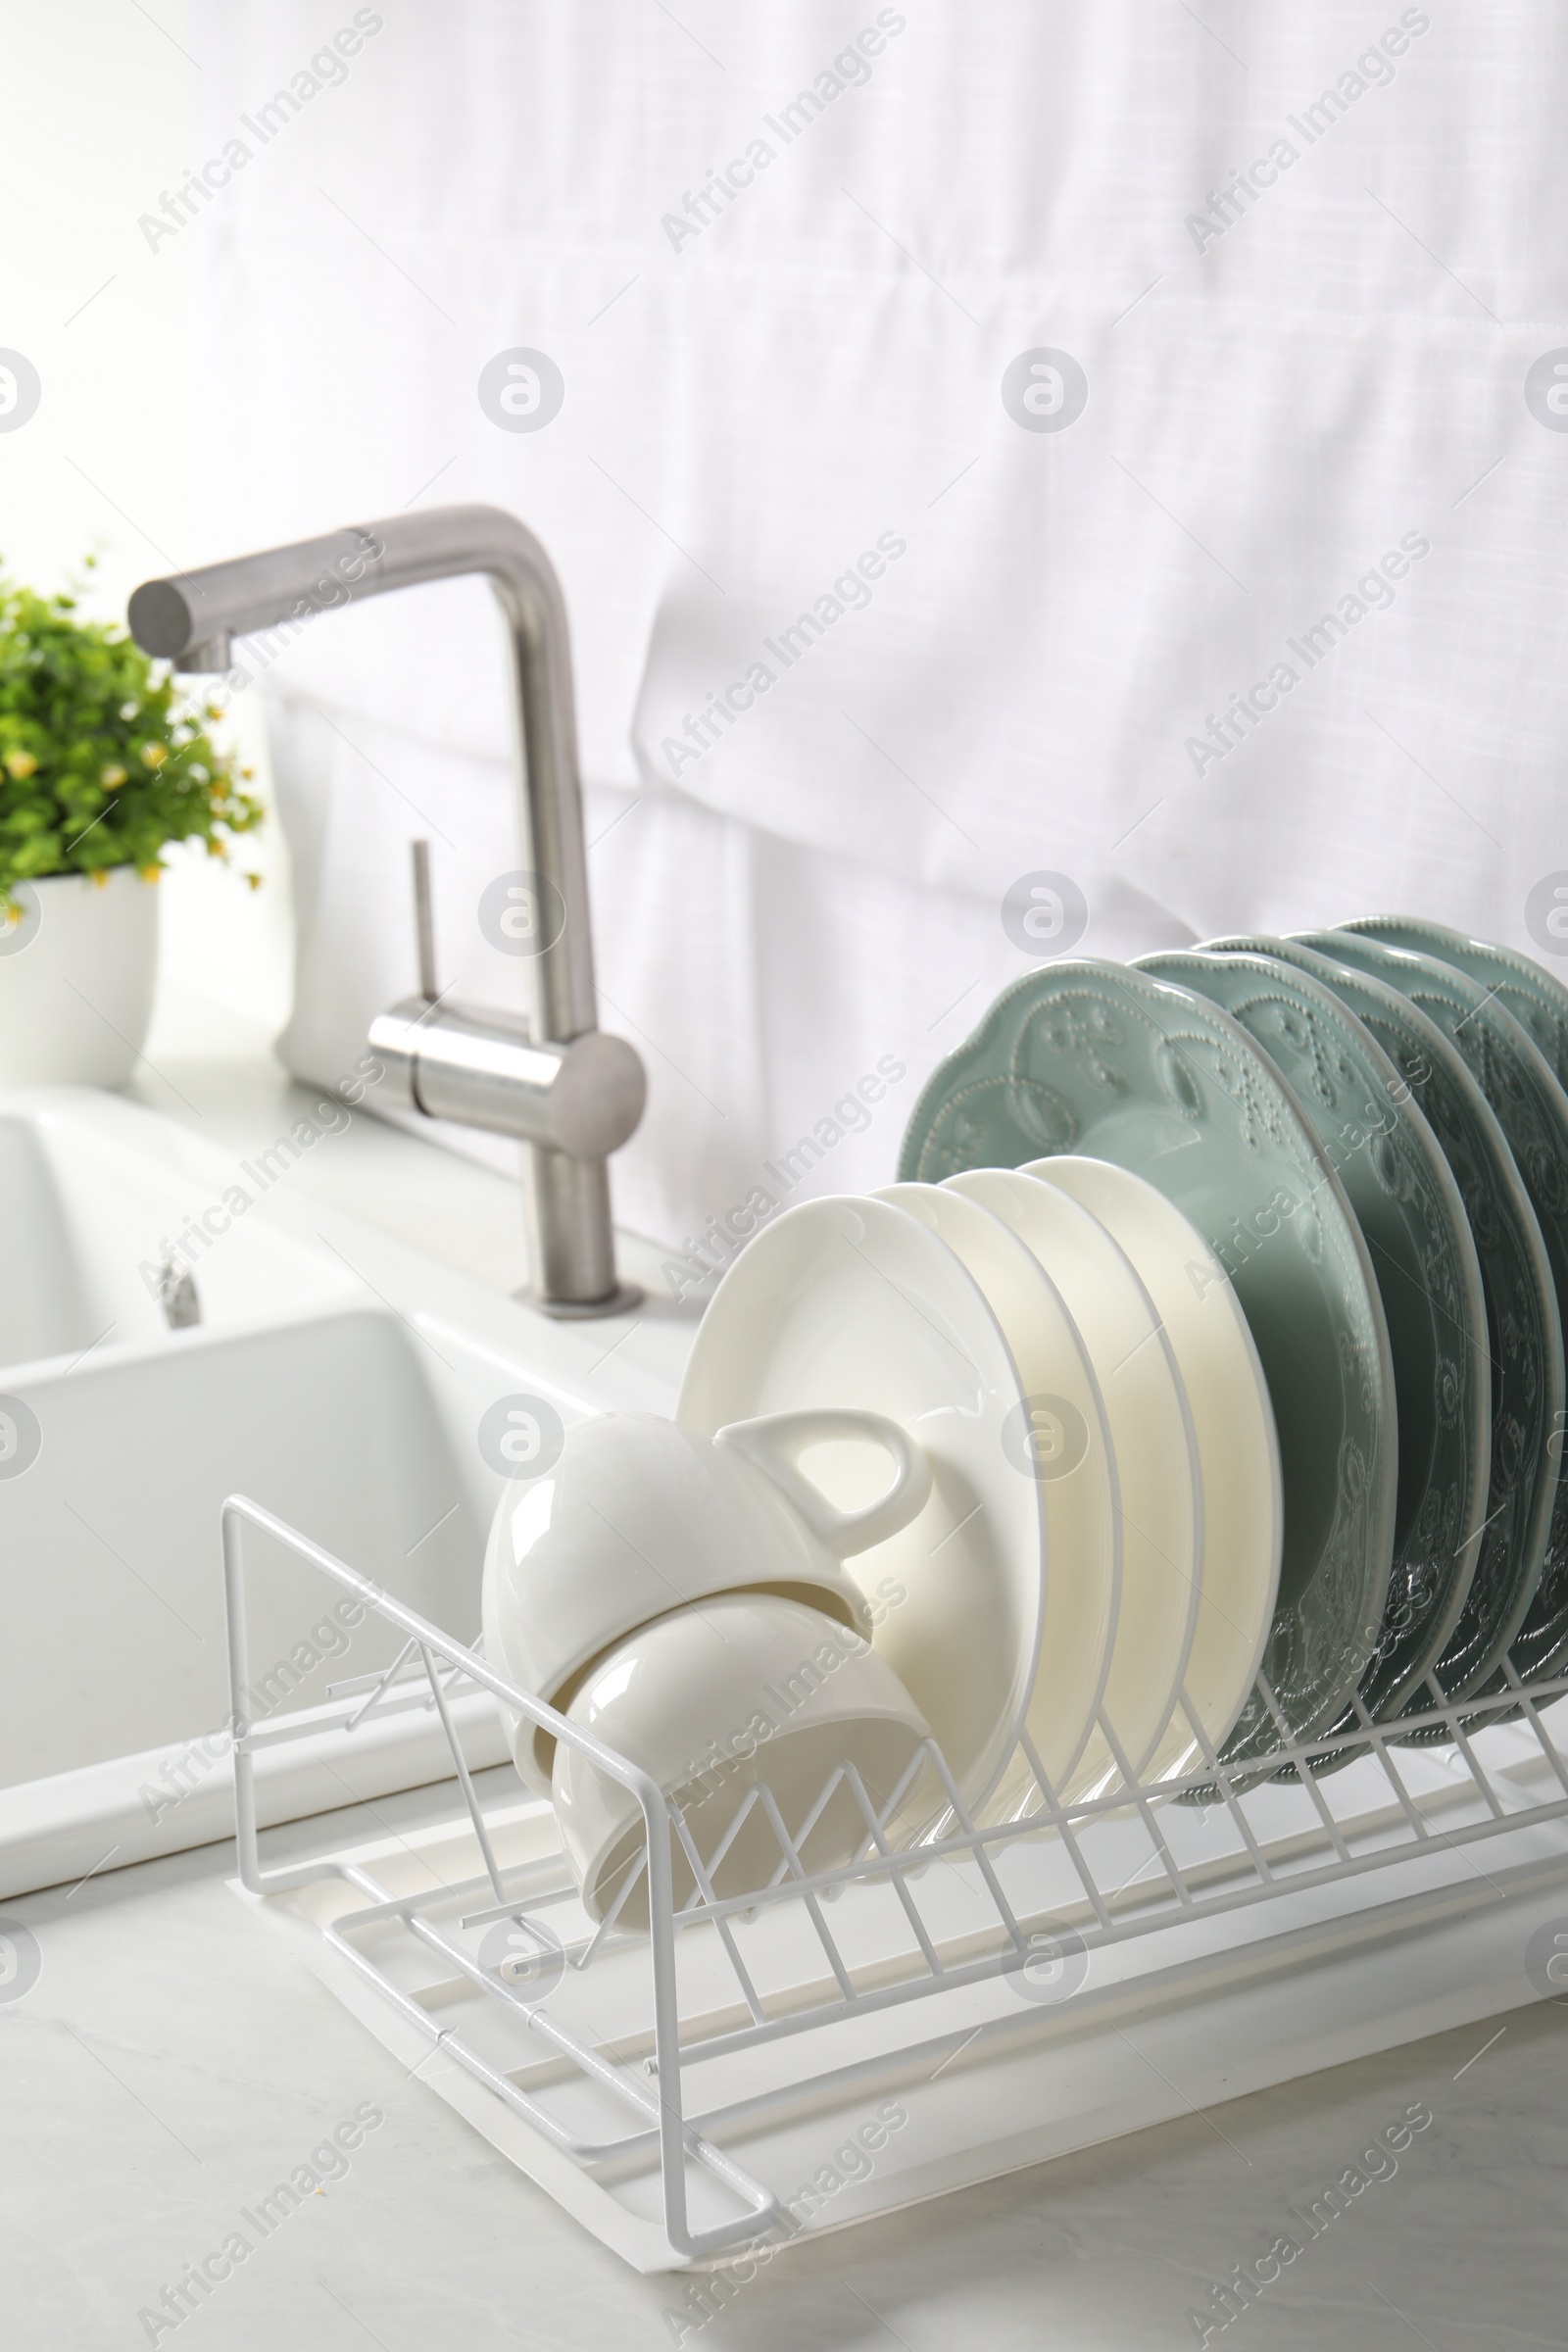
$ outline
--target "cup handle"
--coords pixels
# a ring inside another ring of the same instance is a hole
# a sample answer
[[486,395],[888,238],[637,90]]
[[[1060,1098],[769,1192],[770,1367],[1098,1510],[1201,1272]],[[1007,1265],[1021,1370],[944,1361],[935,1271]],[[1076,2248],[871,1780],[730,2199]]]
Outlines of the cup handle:
[[[931,1490],[930,1467],[924,1450],[898,1422],[872,1411],[851,1408],[817,1408],[776,1413],[728,1424],[716,1433],[714,1443],[740,1455],[769,1480],[822,1543],[840,1559],[870,1548],[905,1526],[923,1508]],[[842,1510],[828,1499],[799,1466],[799,1456],[812,1445],[839,1440],[860,1441],[880,1446],[894,1463],[894,1482],[876,1501],[853,1511]]]

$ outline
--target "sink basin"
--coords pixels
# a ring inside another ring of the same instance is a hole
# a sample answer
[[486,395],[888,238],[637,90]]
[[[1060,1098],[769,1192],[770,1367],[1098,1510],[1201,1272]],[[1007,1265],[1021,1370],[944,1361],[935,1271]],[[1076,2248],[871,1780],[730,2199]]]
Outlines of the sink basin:
[[[0,1097],[0,1367],[106,1346],[161,1341],[170,1331],[158,1296],[158,1274],[182,1233],[194,1236],[189,1248],[206,1320],[224,1322],[311,1307],[333,1296],[353,1297],[361,1286],[323,1250],[292,1241],[274,1217],[234,1208],[240,1193],[265,1211],[265,1170],[252,1165],[251,1177],[182,1128],[112,1097],[53,1090]],[[205,1215],[216,1236],[198,1223]]]
[[[415,1334],[385,1310],[349,1307],[244,1333],[197,1330],[179,1335],[179,1345],[67,1368],[3,1376],[39,1418],[43,1447],[28,1474],[0,1485],[6,1640],[0,1654],[0,1786],[206,1732],[228,1714],[224,1615],[215,1533],[224,1495],[243,1491],[336,1553],[368,1564],[377,1580],[433,1620],[472,1634],[478,1621],[478,1568],[499,1481],[445,1423]],[[325,1699],[327,1682],[386,1661],[367,1627],[351,1644],[343,1633],[315,1667],[298,1654],[326,1612],[319,1577],[258,1536],[249,1630],[253,1688],[273,1672],[294,1704]],[[38,1662],[58,1656],[69,1674],[69,1697]]]
[[[477,1636],[483,1547],[503,1476],[478,1435],[486,1410],[509,1396],[547,1397],[566,1423],[609,1409],[671,1412],[689,1332],[654,1311],[581,1326],[558,1325],[288,1186],[285,1159],[263,1191],[259,1170],[141,1106],[85,1089],[0,1095],[0,1409],[23,1434],[0,1467],[0,1894],[88,1869],[112,1840],[118,1862],[228,1833],[228,1773],[212,1768],[230,1710],[218,1514],[229,1493],[246,1494],[466,1642]],[[396,1642],[373,1618],[349,1627],[331,1616],[335,1588],[259,1534],[246,1541],[252,1716],[322,1703],[330,1687],[388,1663]],[[308,1783],[307,1755],[278,1748],[270,1818],[442,1776],[445,1759],[427,1714],[383,1741],[375,1790]],[[160,1270],[184,1232],[201,1321],[171,1329],[157,1293]],[[500,1763],[507,1752],[491,1701],[467,1701],[472,1763]]]

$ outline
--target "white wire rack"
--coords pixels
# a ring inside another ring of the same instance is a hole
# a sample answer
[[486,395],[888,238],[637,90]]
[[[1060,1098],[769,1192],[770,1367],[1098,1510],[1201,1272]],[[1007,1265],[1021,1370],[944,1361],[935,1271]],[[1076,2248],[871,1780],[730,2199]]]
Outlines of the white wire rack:
[[[1204,1769],[1189,1780],[1060,1804],[1031,1751],[1040,1803],[1026,1824],[975,1825],[934,1742],[921,1757],[945,1784],[949,1812],[924,1842],[896,1851],[887,1836],[907,1783],[879,1807],[846,1763],[796,1824],[754,1788],[708,1855],[655,1782],[359,1573],[247,1498],[231,1497],[221,1515],[230,1673],[236,1716],[247,1692],[244,1530],[253,1525],[365,1603],[404,1640],[392,1666],[332,1689],[328,1710],[241,1730],[234,1746],[239,1880],[383,2040],[434,2068],[423,2076],[628,2258],[649,2269],[710,2264],[760,2240],[831,2226],[1324,2063],[1532,1997],[1520,1955],[1528,1929],[1568,1900],[1568,1769],[1546,1718],[1568,1680],[1519,1685],[1398,1724],[1442,1737],[1401,1747],[1363,1715],[1357,1760],[1319,1779],[1311,1763],[1347,1748],[1346,1735],[1278,1750],[1289,1779],[1227,1774],[1194,1723]],[[264,1870],[259,1857],[253,1758],[271,1743],[336,1728],[346,1743],[375,1714],[433,1707],[447,1733],[462,1810],[443,1831]],[[550,1731],[633,1793],[646,1821],[647,1849],[613,1915],[595,1925],[584,1913],[547,1804],[525,1796],[511,1771],[472,1778],[452,1721],[453,1696],[477,1687]],[[879,2091],[919,2128],[851,2170],[810,2162]],[[719,1895],[712,1879],[743,1819],[762,1804],[779,1849],[768,1885]],[[799,1850],[835,1790],[847,1784],[865,1821],[860,1850],[841,1868],[807,1870]],[[1167,2085],[1112,2082],[1113,2034]],[[1269,2020],[1238,2007],[1239,1986],[1280,1986]],[[627,1930],[619,1913],[645,1872],[648,1926]],[[683,1904],[672,1896],[677,1850],[696,1888]],[[1396,1971],[1380,1979],[1368,1956],[1399,1945]],[[1103,2080],[1078,2081],[1098,2049]]]

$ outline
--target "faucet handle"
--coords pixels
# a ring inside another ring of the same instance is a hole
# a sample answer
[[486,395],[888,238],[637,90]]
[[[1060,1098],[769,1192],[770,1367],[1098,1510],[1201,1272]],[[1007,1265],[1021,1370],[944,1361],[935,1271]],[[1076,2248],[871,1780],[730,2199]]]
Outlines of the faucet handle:
[[428,841],[422,837],[411,841],[419,996],[432,1004],[441,994],[437,984]]
[[[419,992],[388,1008],[371,1023],[368,1041],[385,1064],[385,1101],[429,1116],[515,1137],[572,1160],[602,1160],[635,1131],[645,1102],[646,1079],[639,1056],[626,1042],[593,1028],[566,1042],[535,1041],[531,1019],[523,1013],[459,1004],[437,984],[428,840],[417,838],[411,845]],[[601,1300],[590,1311],[606,1311]]]

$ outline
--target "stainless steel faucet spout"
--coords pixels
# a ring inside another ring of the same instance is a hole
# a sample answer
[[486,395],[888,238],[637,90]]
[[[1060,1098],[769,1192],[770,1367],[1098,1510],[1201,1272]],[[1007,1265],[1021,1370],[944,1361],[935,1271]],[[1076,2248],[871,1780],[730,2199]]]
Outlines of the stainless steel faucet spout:
[[[230,639],[301,626],[318,613],[393,590],[475,572],[489,577],[508,624],[517,711],[520,868],[536,878],[543,901],[564,908],[564,920],[526,962],[531,985],[527,1048],[565,1047],[598,1027],[567,617],[557,574],[541,543],[516,517],[497,508],[475,504],[401,514],[145,583],[130,598],[127,621],[138,645],[179,668],[206,669],[227,665]],[[565,1315],[615,1312],[633,1297],[616,1281],[605,1161],[542,1140],[537,1075],[518,1064],[518,1114],[508,1130],[529,1137],[529,1194],[537,1304]],[[442,1043],[438,1008],[419,1043],[424,1100],[461,1104],[464,1090],[439,1088]],[[508,1127],[502,1111],[511,1075],[499,1035],[487,1074],[485,1125]],[[584,1137],[625,1126],[623,1115],[599,1123],[580,1117],[569,1131]],[[625,1047],[614,1058],[622,1102],[629,1102]],[[463,1053],[471,1064],[472,1041],[466,1035]],[[580,1058],[585,1079],[599,1064]]]

